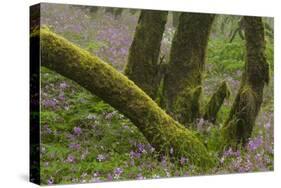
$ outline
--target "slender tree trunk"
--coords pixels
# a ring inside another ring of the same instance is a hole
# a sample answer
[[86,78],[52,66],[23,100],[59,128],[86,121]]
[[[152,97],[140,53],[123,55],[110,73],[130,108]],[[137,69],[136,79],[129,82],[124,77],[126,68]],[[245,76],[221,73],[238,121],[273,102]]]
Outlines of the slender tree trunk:
[[159,56],[161,43],[164,30],[167,19],[168,11],[142,10],[139,19],[136,29],[134,38],[129,51],[129,55],[127,65],[125,70],[125,74],[132,80],[141,88],[154,100],[160,83],[160,78],[157,74],[159,67]]
[[106,7],[105,9],[105,13],[109,13],[113,14],[114,12],[114,8],[110,7]]
[[211,27],[215,16],[211,14],[204,14],[182,13],[179,19],[179,23],[173,39],[168,67],[168,70],[164,79],[164,95],[166,102],[166,107],[169,113],[173,115],[177,120],[186,125],[192,122],[199,117],[200,107],[199,109],[201,90],[202,74],[204,67],[207,45]]
[[258,17],[243,17],[243,24],[245,33],[246,47],[246,57],[245,70],[243,74],[240,88],[233,105],[227,121],[223,130],[223,135],[225,139],[227,144],[235,146],[241,143],[244,145],[248,140],[251,135],[254,124],[262,103],[263,99],[263,91],[265,84],[267,84],[269,80],[269,66],[266,60],[265,53],[265,49],[264,28],[262,18]]
[[83,87],[99,97],[126,116],[134,123],[147,139],[150,144],[159,152],[167,155],[172,147],[174,151],[172,155],[177,159],[181,157],[187,157],[190,163],[202,168],[207,168],[214,164],[213,161],[204,145],[198,139],[193,133],[174,120],[168,115],[144,92],[125,76],[101,60],[63,38],[53,33],[47,29],[41,29],[40,34],[38,31],[33,33],[31,37],[31,46],[40,40],[41,48],[41,65],[53,70],[66,77],[75,81]]
[[205,109],[204,118],[204,120],[206,120],[210,122],[215,123],[216,122],[217,114],[219,111],[226,97],[227,98],[228,98],[230,94],[230,91],[228,87],[226,82],[224,80],[217,90],[212,96],[207,105]]
[[122,13],[124,9],[120,8],[115,8],[114,11],[114,17],[115,19],[119,19],[122,15]]
[[98,7],[93,6],[89,8],[89,10],[90,12],[95,14],[96,13],[98,12],[100,8]]
[[172,12],[172,23],[173,27],[177,27],[179,22],[179,19],[181,12]]

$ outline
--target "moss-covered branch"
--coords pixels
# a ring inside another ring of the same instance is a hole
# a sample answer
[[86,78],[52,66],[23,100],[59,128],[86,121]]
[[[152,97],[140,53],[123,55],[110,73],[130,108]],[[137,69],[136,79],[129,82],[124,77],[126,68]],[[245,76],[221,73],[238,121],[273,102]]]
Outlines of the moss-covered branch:
[[164,95],[168,112],[179,121],[184,124],[188,124],[194,122],[200,115],[200,98],[201,90],[202,74],[204,67],[207,47],[210,31],[215,15],[211,14],[204,14],[182,13],[179,18],[179,23],[175,34],[172,43],[169,64],[168,70],[164,79]]
[[152,98],[155,99],[160,82],[161,78],[158,74],[158,63],[161,43],[164,30],[167,19],[168,11],[142,10],[139,19],[138,24],[136,28],[134,38],[129,51],[129,55],[127,65],[124,73]]
[[[53,70],[66,77],[73,80],[92,93],[96,95],[129,118],[138,128],[156,150],[161,153],[168,153],[172,147],[174,151],[173,155],[177,158],[186,157],[189,159],[190,163],[198,166],[202,168],[210,167],[213,163],[213,161],[205,147],[193,133],[174,120],[168,115],[144,92],[125,76],[121,73],[117,71],[109,65],[86,51],[71,43],[62,37],[46,29],[41,29],[40,35],[41,53],[41,65]],[[39,32],[35,32],[31,38],[31,45],[35,44],[39,39]]]
[[204,119],[209,121],[210,122],[215,123],[217,117],[217,113],[218,113],[225,99],[229,97],[230,93],[230,89],[228,87],[226,82],[224,80],[222,83],[212,96],[209,101],[205,109],[204,118]]
[[264,27],[263,25],[262,18],[258,17],[244,17],[243,22],[245,34],[246,48],[246,57],[245,70],[243,74],[240,88],[235,100],[228,118],[223,129],[223,135],[228,145],[236,145],[240,143],[245,144],[248,140],[251,135],[254,124],[262,103],[263,99],[263,91],[265,84],[267,84],[269,80],[269,66],[266,60],[265,51]]

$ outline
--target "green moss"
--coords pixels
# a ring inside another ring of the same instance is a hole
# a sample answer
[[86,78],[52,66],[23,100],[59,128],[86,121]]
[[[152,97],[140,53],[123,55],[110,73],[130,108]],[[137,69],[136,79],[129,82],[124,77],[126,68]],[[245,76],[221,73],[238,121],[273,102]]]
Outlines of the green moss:
[[236,97],[228,118],[224,126],[222,133],[227,145],[237,146],[237,144],[246,144],[252,133],[256,118],[260,110],[261,105],[263,100],[263,92],[264,86],[268,83],[269,79],[268,72],[269,74],[269,67],[265,55],[265,50],[264,29],[261,17],[249,17],[245,16],[243,20],[244,20],[246,47],[247,52],[246,57],[245,71],[242,78],[240,89]]
[[201,85],[200,87],[192,88],[187,87],[183,92],[179,94],[176,100],[173,108],[174,110],[174,115],[176,118],[178,120],[186,125],[187,125],[192,122],[196,119],[200,117],[200,98],[202,90],[202,89]]
[[251,135],[257,114],[259,109],[257,105],[257,97],[256,93],[252,90],[252,88],[247,85],[245,85],[240,91],[237,97],[232,110],[230,113],[230,117],[227,122],[224,128],[223,129],[223,133],[225,141],[228,144],[234,146],[238,143],[239,145],[240,143],[244,144],[248,141],[247,140]]
[[224,80],[217,90],[213,95],[209,101],[205,109],[204,119],[209,121],[213,123],[215,123],[216,122],[217,114],[219,111],[223,103],[226,98],[229,98],[230,94],[230,90],[226,82]]
[[144,92],[125,76],[106,63],[86,51],[71,43],[62,37],[45,28],[41,30],[40,35],[32,35],[31,45],[35,42],[40,39],[41,49],[41,65],[53,70],[62,75],[76,82],[80,85],[106,102],[129,118],[145,137],[154,148],[161,153],[167,153],[173,148],[175,157],[178,158],[185,156],[189,158],[190,163],[196,165],[201,168],[205,169],[214,165],[214,161],[203,144],[198,139],[190,130],[186,129],[180,124],[174,120],[168,115]]
[[166,103],[166,107],[169,113],[183,124],[188,124],[193,122],[198,118],[200,98],[201,91],[195,96],[193,90],[201,86],[202,80],[202,73],[204,70],[206,51],[211,27],[215,16],[211,14],[202,14],[182,13],[179,18],[179,23],[172,42],[169,64],[164,80],[164,94]]

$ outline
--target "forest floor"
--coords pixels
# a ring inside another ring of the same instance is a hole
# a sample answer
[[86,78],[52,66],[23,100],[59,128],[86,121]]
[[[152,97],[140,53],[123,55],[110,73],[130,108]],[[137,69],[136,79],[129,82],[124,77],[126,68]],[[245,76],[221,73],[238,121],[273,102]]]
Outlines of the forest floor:
[[[179,164],[172,163],[167,156],[161,156],[159,161],[159,155],[135,126],[125,117],[113,108],[72,81],[57,74],[43,67],[41,69],[41,178],[43,184],[59,184],[93,182],[135,179],[143,179],[168,177],[250,172],[273,170],[273,92],[273,80],[265,88],[263,105],[255,126],[252,137],[246,147],[235,150],[228,148],[221,154],[215,152],[220,143],[218,139],[219,131],[227,116],[239,86],[239,81],[243,70],[245,49],[243,40],[238,38],[230,43],[221,38],[216,38],[214,33],[209,42],[208,55],[204,80],[204,91],[203,104],[205,104],[218,85],[225,79],[231,88],[231,97],[226,100],[218,115],[218,122],[214,125],[199,119],[195,130],[200,138],[220,161],[217,167],[204,172],[189,164],[188,158],[181,158]],[[123,16],[118,22],[110,15],[101,16],[95,19],[85,15],[83,9],[59,6],[55,8],[46,6],[42,12],[42,22],[71,41],[95,54],[122,72],[125,65],[135,26],[137,22],[138,15],[130,16]],[[174,30],[168,23],[160,52],[167,57]],[[268,45],[266,50],[268,61],[271,66],[271,77],[273,77],[273,42],[267,38]],[[73,20],[65,22],[70,13]]]

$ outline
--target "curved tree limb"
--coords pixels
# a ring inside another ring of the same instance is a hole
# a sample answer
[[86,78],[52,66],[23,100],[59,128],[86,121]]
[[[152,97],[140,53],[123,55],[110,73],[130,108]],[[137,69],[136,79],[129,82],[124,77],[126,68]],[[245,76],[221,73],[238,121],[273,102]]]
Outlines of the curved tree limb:
[[33,33],[31,37],[31,46],[40,40],[41,48],[41,65],[46,67],[76,82],[89,91],[99,97],[122,113],[134,123],[147,139],[150,144],[159,152],[165,154],[169,153],[170,149],[173,148],[174,152],[172,157],[178,158],[183,157],[187,157],[191,163],[205,169],[213,165],[214,161],[205,147],[193,133],[174,120],[168,115],[145,93],[125,76],[98,58],[92,55],[86,51],[71,43],[62,37],[46,29],[41,30]]

